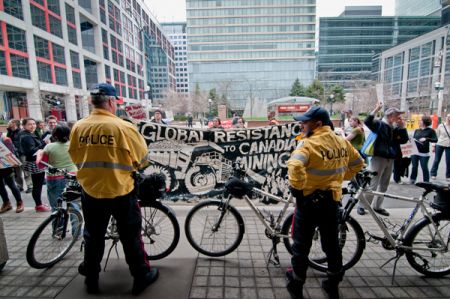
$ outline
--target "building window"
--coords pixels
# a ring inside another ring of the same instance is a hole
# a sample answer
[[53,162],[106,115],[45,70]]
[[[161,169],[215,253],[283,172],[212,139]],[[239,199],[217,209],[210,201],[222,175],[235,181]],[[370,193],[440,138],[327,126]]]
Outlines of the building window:
[[76,26],[75,13],[74,8],[66,3],[66,14],[67,26],[68,36],[69,42],[70,42],[75,45],[78,45],[77,36]]
[[37,1],[30,0],[30,7],[32,19],[32,24],[37,27],[43,30],[62,38],[61,16],[59,15],[60,13],[59,0],[49,0],[46,2],[41,3]]
[[67,75],[65,62],[64,47],[53,43],[37,36],[34,36],[35,49],[36,53],[36,58],[38,66],[39,81],[44,82],[60,85],[67,86]]
[[100,18],[102,23],[106,25],[107,25],[106,17],[106,13],[105,0],[99,0],[99,4]]
[[82,88],[81,75],[80,64],[79,55],[77,52],[71,51],[70,52],[70,57],[72,70],[73,86],[80,89]]
[[21,0],[0,0],[0,6],[0,10],[2,10],[6,13],[19,19],[23,20],[23,13]]
[[102,39],[103,51],[103,55],[104,59],[109,60],[109,51],[108,38],[108,34],[106,30],[104,29],[102,29]]
[[79,5],[85,9],[89,12],[92,12],[92,9],[91,0],[78,0]]
[[108,3],[109,26],[111,29],[120,35],[121,35],[121,17],[119,8],[116,6],[109,0]]
[[119,94],[120,97],[126,97],[126,90],[125,75],[123,72],[116,69],[114,69],[114,85],[116,89],[116,90]]
[[81,89],[82,89],[81,73],[79,72],[72,71],[73,86],[76,88]]
[[136,78],[133,76],[128,74],[127,76],[128,86],[128,94],[129,98],[133,99],[137,99],[137,87]]
[[0,22],[0,32],[2,32],[0,40],[0,74],[15,77],[30,79],[30,75],[26,40],[25,31],[4,22]]
[[123,55],[123,45],[121,40],[112,35],[110,35],[111,45],[111,50],[112,60],[114,63],[123,67],[124,66]]
[[97,63],[94,61],[88,59],[84,59],[85,74],[87,87],[90,88],[95,84],[98,82],[97,69]]
[[106,65],[105,66],[105,75],[106,81],[107,83],[111,83],[111,70],[110,66]]
[[144,92],[145,92],[144,85],[144,81],[140,79],[138,79],[139,89],[139,98],[141,99],[145,99]]
[[133,72],[135,72],[135,53],[133,49],[126,45],[125,46],[126,66],[127,69]]

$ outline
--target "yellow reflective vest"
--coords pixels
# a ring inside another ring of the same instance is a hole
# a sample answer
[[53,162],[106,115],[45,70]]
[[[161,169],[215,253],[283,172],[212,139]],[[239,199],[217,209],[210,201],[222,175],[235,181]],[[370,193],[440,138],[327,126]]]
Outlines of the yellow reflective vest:
[[314,130],[312,136],[300,140],[298,146],[292,153],[290,158],[287,163],[289,180],[292,187],[299,190],[302,190],[305,197],[317,190],[332,190],[334,200],[340,201],[342,194],[342,184],[343,180],[350,180],[357,172],[363,168],[364,164],[363,160],[357,151],[348,141],[334,133],[329,126],[323,126]]
[[125,195],[131,192],[134,187],[134,181],[130,174],[136,170],[143,161],[148,151],[144,138],[131,123],[124,121],[108,111],[103,109],[94,109],[90,115],[76,123],[71,132],[69,149],[69,153],[73,161],[78,167],[77,177],[84,191],[94,198],[112,198]]

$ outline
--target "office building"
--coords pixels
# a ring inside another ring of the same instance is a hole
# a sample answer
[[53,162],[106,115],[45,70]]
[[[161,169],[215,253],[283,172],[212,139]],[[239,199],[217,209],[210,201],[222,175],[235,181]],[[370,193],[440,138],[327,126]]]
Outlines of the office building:
[[247,102],[253,103],[256,99],[263,102],[288,95],[293,83],[297,78],[305,85],[310,84],[314,77],[315,65],[315,56],[316,0],[223,0],[219,1],[203,0],[187,0],[188,64],[190,91],[195,91],[197,84],[201,90],[207,92],[215,87],[219,97],[225,97],[232,110],[243,110]]
[[445,26],[406,42],[386,50],[379,54],[377,58],[379,67],[377,78],[378,82],[382,84],[384,100],[388,105],[394,105],[399,106],[406,111],[413,113],[424,113],[431,114],[435,113],[439,116],[443,116],[450,111],[449,88],[450,78],[450,67],[449,26]]
[[439,12],[441,8],[441,0],[395,0],[395,16],[422,16],[435,15],[439,16],[440,14]]
[[[29,116],[38,119],[42,119],[51,114],[56,115],[59,119],[71,121],[78,119],[90,113],[87,101],[88,89],[96,82],[109,82],[115,86],[120,97],[124,98],[126,103],[139,103],[144,99],[148,84],[152,86],[161,83],[153,80],[148,73],[148,62],[151,57],[158,56],[156,49],[165,54],[160,57],[173,55],[173,49],[148,9],[141,0],[82,0],[78,1],[60,0],[34,1],[26,0],[0,1],[0,25],[2,29],[0,44],[0,108],[4,113],[3,118],[23,118]],[[154,41],[154,48],[143,47],[150,39]],[[170,59],[166,59],[166,65],[170,65]]]
[[[396,17],[381,16],[381,11],[368,6],[366,11],[373,11],[375,15],[366,14],[362,6],[350,13],[343,12],[342,16],[320,18],[318,64],[318,78],[326,85],[341,85],[348,90],[363,88],[372,78],[372,58],[375,54],[416,37],[439,27],[441,22],[440,17],[436,16],[408,17],[394,16]],[[356,11],[360,12],[361,16],[355,15]],[[347,12],[351,7],[346,7]]]
[[189,92],[188,70],[187,53],[187,39],[186,22],[173,22],[169,23],[160,23],[166,35],[171,42],[174,48],[175,71],[176,85],[176,90],[177,92],[187,96]]

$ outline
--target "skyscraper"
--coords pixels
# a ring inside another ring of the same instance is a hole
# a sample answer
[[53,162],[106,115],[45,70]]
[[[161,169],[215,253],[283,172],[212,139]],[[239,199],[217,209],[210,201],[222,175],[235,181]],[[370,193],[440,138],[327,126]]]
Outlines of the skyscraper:
[[395,16],[421,16],[434,15],[438,15],[441,8],[441,0],[425,0],[427,1],[419,0],[396,0],[395,5]]
[[314,78],[316,11],[316,0],[193,0],[187,0],[188,56],[188,63],[190,90],[195,90],[197,84],[203,92],[215,88],[220,96],[226,97],[232,109],[242,109],[249,99],[252,103],[255,98],[269,100],[288,95],[293,82],[298,78],[304,84],[309,84]]
[[170,23],[162,23],[161,25],[166,35],[169,39],[174,47],[175,74],[176,82],[176,92],[183,94],[188,95],[189,91],[187,57],[187,39],[186,22],[172,22]]

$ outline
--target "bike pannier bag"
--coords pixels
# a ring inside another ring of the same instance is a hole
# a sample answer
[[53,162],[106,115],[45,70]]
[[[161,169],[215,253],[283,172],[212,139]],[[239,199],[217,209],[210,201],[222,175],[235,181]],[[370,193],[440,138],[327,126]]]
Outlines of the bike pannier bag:
[[450,213],[450,189],[448,188],[443,188],[443,189],[436,191],[436,196],[435,194],[434,200],[431,206],[436,209],[442,212],[446,213]]

